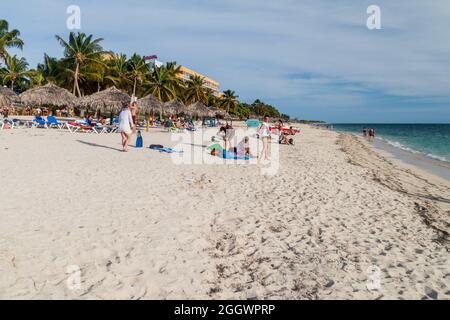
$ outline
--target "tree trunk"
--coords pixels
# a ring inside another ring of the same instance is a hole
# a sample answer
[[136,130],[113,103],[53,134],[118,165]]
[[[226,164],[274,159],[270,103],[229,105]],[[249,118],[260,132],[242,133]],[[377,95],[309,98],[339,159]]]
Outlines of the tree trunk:
[[78,75],[79,69],[79,65],[77,62],[76,67],[76,68],[74,76],[74,82],[73,91],[73,95],[76,95],[76,91],[78,83]]
[[77,80],[77,88],[78,96],[81,97],[82,97],[80,89],[78,82]]
[[133,93],[133,97],[137,96],[136,95],[137,80],[137,78],[134,78],[134,84]]

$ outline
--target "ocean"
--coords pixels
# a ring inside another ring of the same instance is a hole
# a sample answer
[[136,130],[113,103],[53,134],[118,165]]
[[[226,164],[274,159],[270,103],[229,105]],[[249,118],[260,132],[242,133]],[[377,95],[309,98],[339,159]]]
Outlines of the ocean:
[[450,167],[450,124],[333,124],[334,130],[355,133],[361,135],[364,127],[369,128],[375,128],[377,136],[374,145],[392,153],[398,158],[407,162],[418,165],[436,173],[446,178],[450,177],[449,169]]

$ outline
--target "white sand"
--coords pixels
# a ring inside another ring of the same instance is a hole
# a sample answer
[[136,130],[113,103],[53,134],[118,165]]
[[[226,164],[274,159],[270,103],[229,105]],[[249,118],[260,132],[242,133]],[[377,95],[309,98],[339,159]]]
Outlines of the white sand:
[[[304,133],[296,137],[296,147],[281,146],[280,173],[272,178],[263,176],[258,165],[174,165],[170,156],[149,150],[132,150],[128,154],[119,152],[120,144],[118,135],[70,134],[54,130],[22,129],[0,131],[0,298],[63,299],[244,299],[248,298],[327,299],[339,298],[348,299],[420,299],[427,296],[450,300],[450,256],[445,235],[449,227],[449,184],[419,171],[413,171],[377,153],[352,136],[305,127]],[[155,143],[171,146],[169,134],[154,131],[144,134],[145,144]],[[75,279],[66,273],[73,264],[81,268],[81,287],[69,289],[66,281]],[[380,289],[369,291],[366,284],[378,283],[367,269],[375,265],[380,271]],[[434,199],[423,199],[430,194]]]

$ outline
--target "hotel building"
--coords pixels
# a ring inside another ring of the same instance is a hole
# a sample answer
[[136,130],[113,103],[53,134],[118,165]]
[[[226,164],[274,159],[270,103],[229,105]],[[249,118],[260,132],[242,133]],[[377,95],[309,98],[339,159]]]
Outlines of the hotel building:
[[204,78],[203,79],[205,83],[205,88],[211,89],[215,95],[219,97],[222,95],[220,91],[220,83],[212,79],[194,71],[184,66],[180,66],[180,73],[176,76],[180,79],[185,82],[189,81],[189,80],[195,76],[200,76],[198,77]]

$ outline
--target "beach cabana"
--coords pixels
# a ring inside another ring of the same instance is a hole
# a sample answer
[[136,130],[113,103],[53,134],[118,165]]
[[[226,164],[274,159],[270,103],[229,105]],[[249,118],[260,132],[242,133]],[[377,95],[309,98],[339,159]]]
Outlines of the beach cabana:
[[146,95],[148,96],[142,98],[137,101],[138,110],[143,113],[148,114],[157,113],[162,111],[164,107],[164,103],[159,100],[159,99],[152,95]]
[[0,87],[0,108],[7,107],[13,107],[20,106],[21,101],[18,95],[12,90],[6,87]]
[[202,103],[201,102],[197,102],[192,104],[187,107],[187,114],[191,115],[192,116],[204,117],[208,117],[213,115],[213,112]]
[[210,107],[211,112],[216,116],[225,117],[229,117],[230,115],[224,110],[217,108],[212,107],[211,109]]
[[164,103],[154,96],[150,94],[138,100],[137,103],[139,113],[144,113],[146,117],[147,123],[147,131],[148,129],[151,121],[153,127],[155,119],[155,114],[162,114],[164,106]]
[[113,113],[121,110],[124,106],[129,105],[131,101],[131,97],[127,94],[121,91],[114,87],[93,94],[82,98],[80,100],[79,106],[88,110]]
[[174,114],[180,114],[182,113],[187,114],[187,108],[181,103],[175,100],[174,100],[164,104],[164,109],[167,113]]
[[40,107],[46,107],[71,108],[75,107],[78,103],[78,99],[72,94],[67,90],[59,87],[51,83],[43,86],[37,87],[32,88],[24,92],[19,96],[23,106]]

